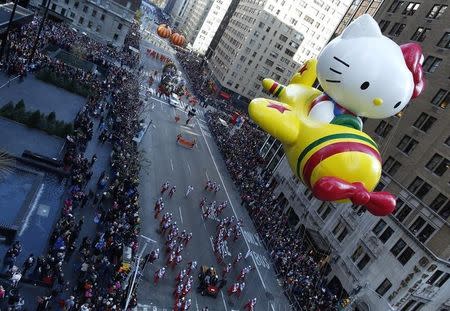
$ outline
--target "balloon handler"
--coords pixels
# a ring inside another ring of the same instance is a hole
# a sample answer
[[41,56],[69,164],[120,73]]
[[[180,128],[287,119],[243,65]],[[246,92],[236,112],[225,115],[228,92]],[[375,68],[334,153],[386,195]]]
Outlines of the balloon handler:
[[[323,49],[318,58],[307,61],[286,87],[270,79],[264,79],[262,83],[265,89],[279,100],[260,98],[253,99],[248,107],[250,116],[261,128],[280,141],[292,170],[314,194],[319,200],[362,205],[375,216],[383,216],[393,213],[397,199],[389,192],[372,192],[379,182],[382,170],[381,157],[377,144],[362,129],[361,117],[380,119],[392,116],[401,111],[411,99],[417,97],[423,91],[424,85],[422,65],[423,57],[420,46],[414,43],[410,43],[400,46],[382,34],[377,23],[366,13],[355,20]],[[324,92],[312,87],[317,78]]]

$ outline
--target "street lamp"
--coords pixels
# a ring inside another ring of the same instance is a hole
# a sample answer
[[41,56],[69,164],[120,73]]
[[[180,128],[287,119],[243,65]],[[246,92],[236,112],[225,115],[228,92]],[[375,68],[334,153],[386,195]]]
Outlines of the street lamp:
[[140,252],[136,260],[135,259],[133,270],[129,274],[125,283],[128,284],[130,279],[131,275],[133,275],[133,279],[131,285],[128,285],[128,294],[124,310],[126,311],[128,308],[131,298],[132,293],[135,286],[136,279],[139,269],[140,262],[142,258],[142,256],[146,248],[149,243],[156,243],[156,241],[146,236],[142,235],[139,236],[144,239],[145,243]]

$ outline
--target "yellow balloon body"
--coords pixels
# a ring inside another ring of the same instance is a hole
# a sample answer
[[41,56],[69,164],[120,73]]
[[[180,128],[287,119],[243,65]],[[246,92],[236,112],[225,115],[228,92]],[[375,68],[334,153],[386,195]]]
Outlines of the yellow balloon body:
[[311,189],[321,177],[337,177],[350,183],[361,182],[368,191],[373,191],[380,179],[382,168],[380,156],[376,143],[366,134],[359,130],[348,126],[318,122],[308,117],[312,102],[323,93],[317,89],[312,87],[316,77],[316,60],[310,60],[305,65],[292,79],[288,86],[283,86],[270,79],[264,79],[263,85],[266,90],[278,97],[279,101],[262,98],[257,98],[251,101],[249,108],[250,117],[264,130],[281,141],[290,166],[293,172]]

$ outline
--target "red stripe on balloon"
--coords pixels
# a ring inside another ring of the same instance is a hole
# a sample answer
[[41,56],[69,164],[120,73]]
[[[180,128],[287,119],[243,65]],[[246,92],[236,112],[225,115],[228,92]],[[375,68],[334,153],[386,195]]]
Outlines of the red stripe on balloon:
[[307,161],[303,169],[303,178],[309,187],[311,187],[311,183],[310,179],[313,171],[316,166],[322,161],[336,154],[347,152],[359,152],[364,153],[370,155],[376,159],[381,162],[381,158],[379,152],[371,147],[367,145],[361,143],[355,142],[338,142],[325,146],[314,153]]
[[274,82],[269,91],[270,93],[274,93],[275,89],[277,88],[279,84],[276,82]]

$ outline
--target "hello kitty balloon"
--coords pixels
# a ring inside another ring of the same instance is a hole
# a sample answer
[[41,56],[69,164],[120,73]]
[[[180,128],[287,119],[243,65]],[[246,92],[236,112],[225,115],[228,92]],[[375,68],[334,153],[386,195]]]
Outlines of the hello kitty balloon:
[[327,44],[318,57],[317,68],[317,77],[325,95],[315,101],[309,115],[314,120],[330,123],[341,114],[349,114],[357,116],[372,118],[386,118],[394,115],[401,111],[408,103],[410,99],[419,95],[424,87],[424,83],[421,64],[423,60],[420,46],[416,44],[408,44],[400,46],[388,38],[383,36],[377,23],[370,15],[365,14],[355,20],[337,37]]

